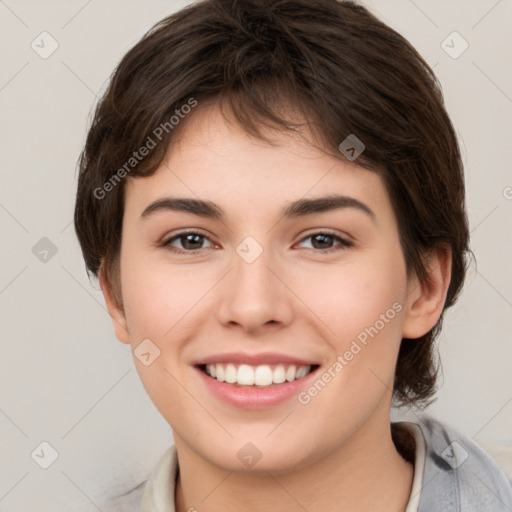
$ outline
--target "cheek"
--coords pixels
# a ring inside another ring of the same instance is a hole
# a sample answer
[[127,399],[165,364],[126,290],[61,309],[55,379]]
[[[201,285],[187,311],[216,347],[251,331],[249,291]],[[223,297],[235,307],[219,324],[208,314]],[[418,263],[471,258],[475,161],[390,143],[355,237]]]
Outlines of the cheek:
[[[125,311],[136,370],[149,397],[170,423],[175,423],[180,420],[174,416],[186,406],[186,399],[182,387],[177,383],[181,380],[180,371],[176,364],[176,359],[187,339],[183,329],[190,314],[186,315],[197,299],[192,286],[187,286],[187,277],[190,284],[190,276],[180,271],[172,270],[170,266],[150,264],[147,258],[141,257],[134,251],[129,258],[122,259],[121,270],[122,287]],[[152,361],[147,365],[137,357],[137,350],[142,341],[150,339],[152,345],[145,341],[145,350],[139,353],[150,352]],[[174,407],[169,407],[169,397],[173,397]]]
[[[381,315],[385,315],[385,320],[394,320],[386,322],[386,329],[389,333],[391,324],[399,324],[397,310],[402,308],[393,305],[401,300],[406,286],[405,270],[402,271],[399,258],[394,262],[386,262],[376,259],[367,259],[366,261],[350,262],[339,267],[327,266],[319,271],[303,273],[309,278],[303,278],[297,281],[297,285],[301,290],[301,295],[313,313],[323,321],[331,333],[330,337],[341,350],[347,341],[356,337],[367,328],[376,325],[382,331]],[[395,328],[394,333],[400,330]]]
[[399,256],[390,259],[371,257],[358,259],[336,269],[332,267],[325,270],[325,275],[314,275],[303,283],[302,293],[308,298],[307,304],[328,328],[324,329],[324,339],[332,348],[332,364],[338,360],[338,370],[333,369],[333,387],[317,402],[335,410],[359,410],[363,401],[369,409],[376,406],[393,386],[396,359],[401,339],[401,328],[404,308],[402,303],[406,286],[405,266]]
[[122,262],[122,286],[126,317],[130,328],[130,336],[135,337],[153,337],[162,341],[170,336],[175,325],[181,325],[177,323],[192,313],[191,309],[201,298],[209,288],[207,278],[198,274],[197,269],[193,272],[182,265],[176,265],[157,263],[150,263],[148,258],[133,252],[129,258],[125,258]]
[[126,318],[129,326],[132,343],[135,343],[137,338],[161,338],[163,333],[172,326],[169,314],[173,307],[169,302],[172,296],[169,290],[165,291],[150,270],[145,273],[140,273],[136,269],[132,270],[127,266],[127,271],[123,283],[123,293]]

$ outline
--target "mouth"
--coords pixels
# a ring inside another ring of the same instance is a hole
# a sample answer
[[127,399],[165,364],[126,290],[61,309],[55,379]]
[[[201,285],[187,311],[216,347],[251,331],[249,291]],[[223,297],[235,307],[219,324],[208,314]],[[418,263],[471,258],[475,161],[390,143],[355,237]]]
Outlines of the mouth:
[[300,381],[319,368],[318,364],[307,365],[282,363],[276,364],[265,364],[255,365],[234,363],[227,363],[201,364],[195,366],[207,376],[214,380],[237,387],[252,388],[269,388],[296,381]]
[[321,365],[315,360],[299,358],[291,355],[268,352],[263,353],[231,352],[207,356],[194,362],[193,366],[202,383],[203,389],[207,395],[211,394],[226,405],[248,411],[260,411],[279,406],[298,396],[302,389],[309,385],[318,373]]

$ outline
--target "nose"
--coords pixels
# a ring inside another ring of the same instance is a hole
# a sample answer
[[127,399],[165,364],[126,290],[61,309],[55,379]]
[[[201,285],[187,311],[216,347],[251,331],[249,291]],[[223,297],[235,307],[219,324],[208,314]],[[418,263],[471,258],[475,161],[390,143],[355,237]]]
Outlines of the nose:
[[235,252],[231,262],[232,268],[218,289],[217,316],[220,323],[231,328],[236,326],[248,334],[255,334],[262,333],[267,330],[275,330],[290,324],[293,314],[293,294],[286,285],[286,276],[278,263],[272,256],[270,250],[264,250],[254,261],[250,262]]

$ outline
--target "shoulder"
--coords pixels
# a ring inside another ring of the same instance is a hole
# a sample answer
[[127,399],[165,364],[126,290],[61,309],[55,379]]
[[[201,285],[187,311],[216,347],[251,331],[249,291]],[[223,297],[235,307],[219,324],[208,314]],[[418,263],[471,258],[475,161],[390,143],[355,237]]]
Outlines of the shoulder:
[[425,460],[421,495],[418,512],[431,512],[432,510],[450,512],[499,512],[512,511],[512,483],[502,469],[486,452],[467,436],[447,425],[427,415],[421,415],[414,423],[419,426],[425,440]]

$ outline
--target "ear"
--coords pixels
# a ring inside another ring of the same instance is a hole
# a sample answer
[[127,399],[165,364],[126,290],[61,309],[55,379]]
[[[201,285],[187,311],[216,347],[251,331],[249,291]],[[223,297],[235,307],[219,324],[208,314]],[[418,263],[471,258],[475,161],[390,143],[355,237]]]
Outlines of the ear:
[[451,277],[452,250],[448,245],[442,245],[427,255],[426,265],[428,273],[427,283],[420,283],[417,277],[411,278],[409,282],[404,319],[402,326],[402,337],[412,339],[419,338],[428,332],[434,327],[442,313]]
[[103,265],[102,265],[99,272],[99,279],[100,285],[107,307],[108,311],[113,323],[116,338],[123,343],[130,344],[129,335],[124,310],[122,306],[118,301],[114,293],[112,285],[107,276]]

